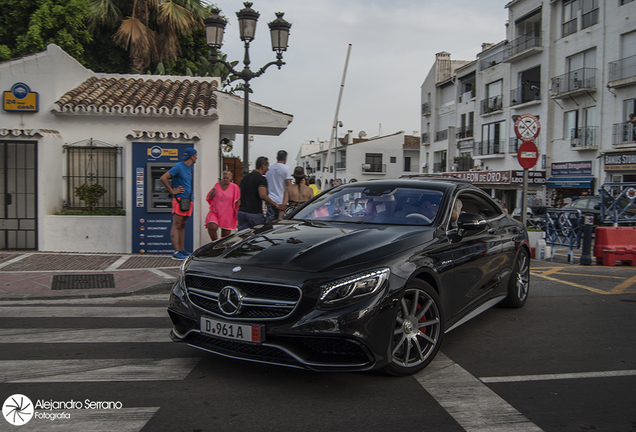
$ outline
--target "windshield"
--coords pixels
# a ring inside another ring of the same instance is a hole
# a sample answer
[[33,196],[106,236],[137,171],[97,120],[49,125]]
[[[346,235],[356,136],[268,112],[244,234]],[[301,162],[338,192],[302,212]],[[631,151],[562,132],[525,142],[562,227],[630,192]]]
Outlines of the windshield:
[[325,193],[295,214],[291,219],[298,220],[325,221],[339,221],[382,224],[431,225],[437,216],[443,194],[441,191],[425,189],[401,187],[392,188],[380,185],[370,186],[352,186]]

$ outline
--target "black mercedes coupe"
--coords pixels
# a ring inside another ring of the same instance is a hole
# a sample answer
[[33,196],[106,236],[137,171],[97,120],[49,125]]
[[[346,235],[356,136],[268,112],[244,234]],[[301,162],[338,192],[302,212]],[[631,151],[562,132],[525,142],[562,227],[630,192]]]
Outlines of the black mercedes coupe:
[[526,229],[484,192],[466,181],[450,178],[412,178],[351,183],[324,192],[277,221],[239,232],[198,249],[183,262],[180,275],[172,290],[168,311],[173,322],[172,339],[212,353],[233,358],[320,371],[363,371],[382,369],[393,375],[411,375],[429,364],[439,350],[444,334],[496,304],[517,308],[524,306],[528,296],[530,253]]

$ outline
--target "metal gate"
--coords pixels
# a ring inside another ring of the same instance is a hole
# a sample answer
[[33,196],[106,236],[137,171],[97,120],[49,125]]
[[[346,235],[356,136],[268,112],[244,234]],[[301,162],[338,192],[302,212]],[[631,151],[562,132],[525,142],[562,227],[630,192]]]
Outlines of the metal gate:
[[37,142],[24,142],[0,141],[0,250],[13,249],[37,249]]

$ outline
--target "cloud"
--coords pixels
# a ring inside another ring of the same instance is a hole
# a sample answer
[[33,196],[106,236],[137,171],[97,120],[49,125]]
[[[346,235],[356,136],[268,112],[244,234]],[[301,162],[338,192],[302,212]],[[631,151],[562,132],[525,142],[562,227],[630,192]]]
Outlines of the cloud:
[[[378,135],[381,123],[384,135],[404,130],[408,133],[420,130],[420,87],[433,64],[437,52],[448,51],[454,60],[475,60],[483,42],[497,43],[505,39],[505,25],[507,17],[506,0],[394,0],[390,2],[375,0],[256,0],[252,7],[261,13],[255,39],[250,50],[251,67],[254,71],[275,58],[270,46],[267,24],[275,18],[274,12],[285,11],[284,18],[292,23],[288,51],[284,56],[285,65],[279,71],[274,67],[250,83],[254,91],[251,100],[294,115],[294,121],[280,137],[256,137],[250,160],[261,154],[272,157],[279,148],[290,152],[290,166],[302,143],[318,139],[330,139],[348,44],[353,44],[345,83],[339,118],[344,124],[341,135],[352,129],[356,136],[361,129],[371,136]],[[243,46],[239,39],[235,12],[244,6],[239,2],[224,0],[215,2],[230,20],[222,49],[230,59],[243,59]]]

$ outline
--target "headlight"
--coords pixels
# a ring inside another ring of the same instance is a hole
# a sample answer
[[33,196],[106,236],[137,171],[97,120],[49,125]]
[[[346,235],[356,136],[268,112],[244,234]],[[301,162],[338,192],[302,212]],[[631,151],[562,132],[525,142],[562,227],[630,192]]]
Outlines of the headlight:
[[319,303],[331,305],[346,299],[361,299],[370,295],[378,291],[383,285],[390,275],[390,269],[383,268],[354,275],[322,285],[320,292]]

